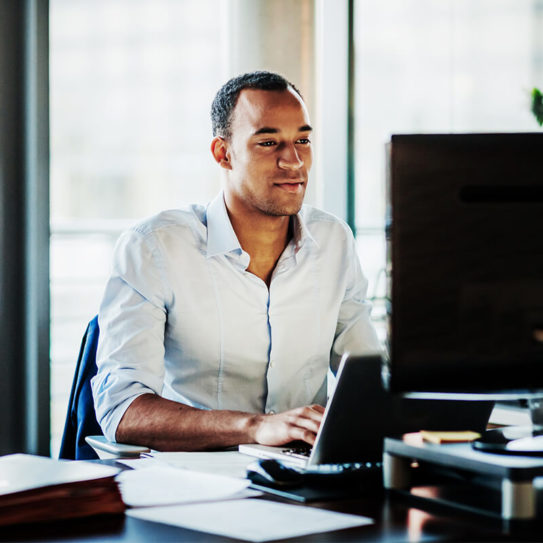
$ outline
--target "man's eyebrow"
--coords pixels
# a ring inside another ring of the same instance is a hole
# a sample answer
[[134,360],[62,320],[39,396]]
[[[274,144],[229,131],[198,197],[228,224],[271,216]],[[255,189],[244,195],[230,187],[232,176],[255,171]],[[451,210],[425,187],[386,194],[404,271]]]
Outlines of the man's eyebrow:
[[279,131],[278,129],[270,127],[263,127],[255,131],[253,135],[265,134],[278,133]]
[[[279,129],[271,127],[266,127],[266,126],[259,129],[253,133],[254,136],[262,134],[274,134],[279,133]],[[309,125],[303,125],[297,130],[300,132],[305,132],[312,131],[312,127]]]

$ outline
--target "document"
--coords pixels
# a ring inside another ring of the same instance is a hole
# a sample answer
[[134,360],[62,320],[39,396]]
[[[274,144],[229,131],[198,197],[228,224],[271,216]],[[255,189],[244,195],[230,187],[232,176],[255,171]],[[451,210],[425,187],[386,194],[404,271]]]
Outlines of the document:
[[[157,462],[169,465],[173,467],[187,469],[195,471],[233,477],[245,478],[246,474],[246,468],[249,463],[254,462],[255,458],[242,454],[237,451],[215,451],[213,452],[154,452],[148,456]],[[143,468],[145,459],[143,457],[141,460]],[[132,461],[131,466],[137,468]]]
[[117,476],[116,480],[120,487],[121,495],[126,506],[135,507],[156,506],[170,504],[192,503],[205,501],[229,499],[233,497],[245,497],[241,493],[246,490],[250,483],[248,480],[185,470],[164,465],[155,465],[142,469],[124,471]]
[[294,537],[372,524],[372,520],[366,517],[340,513],[304,506],[300,506],[254,499],[228,501],[179,506],[148,508],[128,510],[126,515],[145,520],[168,524],[213,534],[255,542],[261,542]]

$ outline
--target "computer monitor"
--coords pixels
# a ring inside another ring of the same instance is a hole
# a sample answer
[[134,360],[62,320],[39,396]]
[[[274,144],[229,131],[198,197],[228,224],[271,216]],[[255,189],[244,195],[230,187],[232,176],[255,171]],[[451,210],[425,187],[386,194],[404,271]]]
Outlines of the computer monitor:
[[389,360],[387,370],[387,384],[392,391],[430,397],[513,398],[543,398],[543,133],[505,133],[501,134],[437,134],[393,135],[388,146],[387,183],[387,228]]

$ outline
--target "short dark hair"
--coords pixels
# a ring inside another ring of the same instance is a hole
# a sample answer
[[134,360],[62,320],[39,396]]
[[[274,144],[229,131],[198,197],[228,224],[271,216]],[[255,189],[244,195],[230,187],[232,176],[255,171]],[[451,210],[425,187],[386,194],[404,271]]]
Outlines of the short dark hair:
[[231,136],[231,128],[232,114],[241,91],[248,88],[253,89],[273,91],[285,91],[290,87],[303,99],[299,90],[290,82],[279,74],[267,71],[254,71],[233,78],[226,82],[218,91],[212,103],[211,110],[211,116],[213,136],[220,136],[226,138]]

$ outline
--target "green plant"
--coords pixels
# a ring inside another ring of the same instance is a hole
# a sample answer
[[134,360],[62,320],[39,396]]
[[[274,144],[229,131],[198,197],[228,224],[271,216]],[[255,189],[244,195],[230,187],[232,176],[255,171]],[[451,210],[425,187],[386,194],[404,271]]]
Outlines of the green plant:
[[543,93],[537,88],[532,89],[532,102],[531,109],[536,118],[537,121],[540,126],[543,126]]

